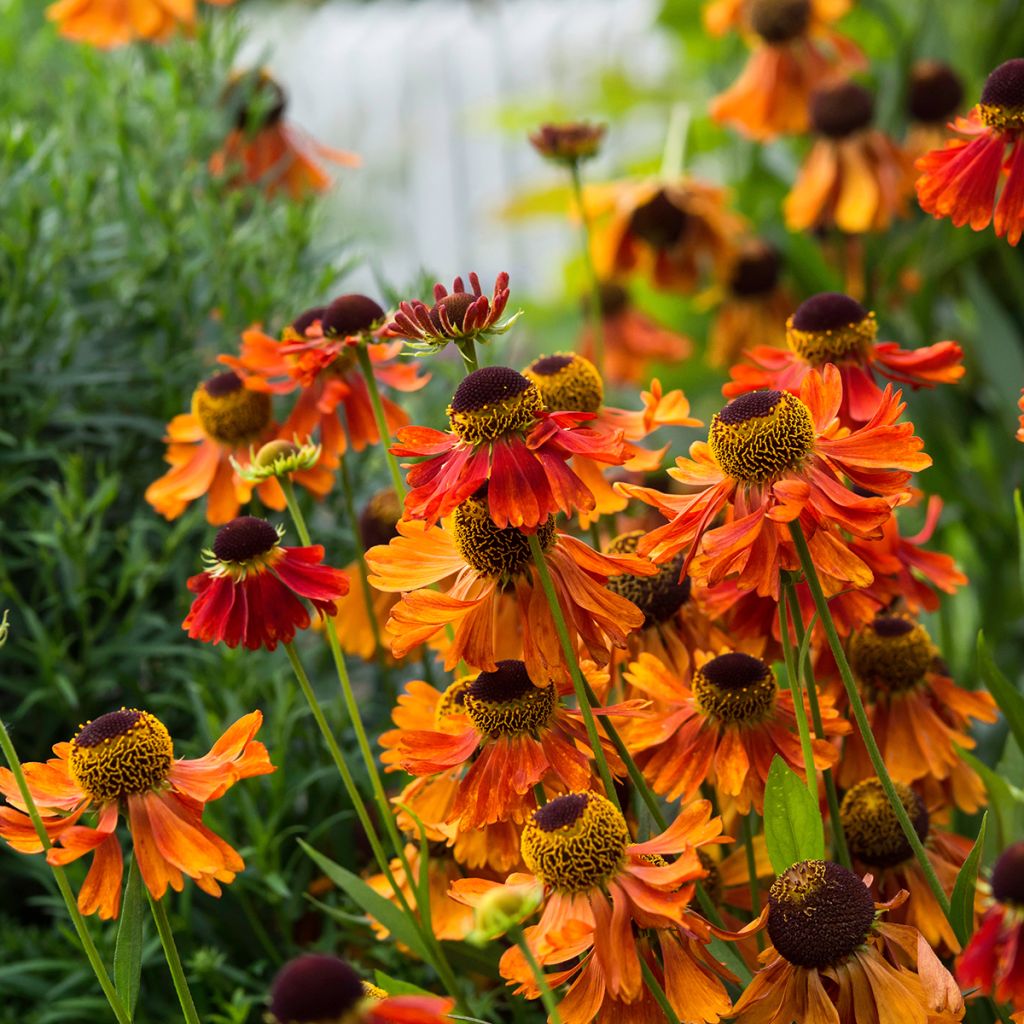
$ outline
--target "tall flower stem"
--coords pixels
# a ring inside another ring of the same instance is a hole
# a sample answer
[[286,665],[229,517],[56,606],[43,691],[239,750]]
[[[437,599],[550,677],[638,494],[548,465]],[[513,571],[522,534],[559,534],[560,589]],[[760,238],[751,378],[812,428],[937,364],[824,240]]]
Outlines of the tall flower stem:
[[462,338],[455,339],[455,344],[461,355],[467,375],[479,369],[479,364],[475,344],[473,337],[470,336]]
[[385,652],[382,644],[380,627],[373,605],[373,592],[368,579],[369,573],[359,532],[359,522],[355,508],[354,493],[347,465],[346,459],[342,456],[339,474],[342,486],[343,503],[353,534],[358,561],[360,582],[364,603],[370,623],[374,642],[374,654],[383,672],[387,675]]
[[533,533],[528,535],[529,544],[541,584],[546,596],[565,660],[572,680],[576,698],[583,718],[588,738],[608,799],[621,811],[613,779],[601,743],[592,706],[587,694],[586,684],[570,639],[564,615],[558,600],[550,574],[537,535]]
[[[112,983],[79,909],[63,868],[56,865],[51,865],[57,886],[89,963],[117,1021],[121,1024],[131,1024],[132,1018]],[[26,808],[41,842],[44,852],[50,848],[51,844],[40,814],[29,789],[21,765],[5,724],[0,717],[0,747],[13,775]],[[0,627],[0,634],[5,634],[6,612],[4,618],[4,627]]]
[[523,955],[524,959],[532,974],[539,990],[541,1000],[547,1013],[550,1024],[562,1024],[558,1009],[558,1003],[545,974],[536,959],[526,940],[521,927],[517,925],[508,932],[510,936]]
[[799,559],[835,660],[859,731],[877,776],[919,864],[931,891],[948,921],[951,915],[950,903],[904,806],[897,793],[871,729],[866,712],[832,617],[799,521],[795,521],[790,524],[790,530]]
[[[751,811],[743,817],[743,831],[751,899],[751,907],[754,920],[760,915],[761,909],[760,892],[758,886],[758,876],[754,843],[754,833],[751,820],[755,812]],[[760,930],[757,934],[757,942],[759,950],[763,948],[763,936]]]
[[[371,785],[379,815],[408,880],[415,877],[405,852],[405,844],[400,834],[372,752],[357,701],[353,691],[344,656],[333,619],[327,618],[325,628],[344,702]],[[385,857],[384,872],[404,909],[421,933],[435,957],[434,966],[450,994],[458,1000],[458,988],[454,975],[437,938],[423,930],[418,916],[413,913],[391,874]],[[301,540],[307,547],[311,542],[311,538],[290,478],[282,477],[281,482],[289,511]],[[340,772],[344,759],[319,708],[307,678],[304,690],[316,716],[326,739],[331,734],[332,755],[337,751],[335,758]],[[302,669],[291,645],[285,645],[294,668]],[[363,807],[367,822],[370,817]],[[346,765],[345,771],[351,777]]]
[[[833,837],[834,858],[844,867],[853,868],[840,816],[840,807],[834,773],[830,767],[822,771]],[[804,664],[800,667],[804,678],[815,734],[820,739],[826,739],[815,678],[810,663],[810,656],[807,652]],[[794,626],[799,648],[803,648],[805,636],[805,628],[795,586],[791,585],[786,592],[789,614]]]
[[194,1003],[163,902],[152,897],[147,890],[147,894],[152,914],[161,942],[184,1019],[189,1024],[200,1024],[200,1019]]
[[639,958],[642,973],[645,983],[664,1014],[668,1024],[680,1024],[680,1021],[669,1001],[663,988],[656,978],[645,958],[641,954]]
[[590,291],[590,296],[587,308],[593,339],[593,361],[600,375],[604,375],[604,334],[601,305],[601,284],[592,258],[590,224],[584,203],[581,173],[578,161],[574,161],[569,167],[574,200],[580,221],[580,246]]
[[804,763],[806,785],[814,801],[818,803],[818,788],[813,749],[798,667],[791,639],[787,611],[788,594],[792,585],[784,571],[781,580],[782,590],[778,604],[779,622],[789,689],[792,697]]
[[368,392],[381,444],[384,450],[393,485],[397,495],[401,498],[405,495],[406,489],[396,457],[390,451],[391,433],[387,421],[378,385],[374,373],[368,349],[365,344],[359,344],[356,348],[357,358]]

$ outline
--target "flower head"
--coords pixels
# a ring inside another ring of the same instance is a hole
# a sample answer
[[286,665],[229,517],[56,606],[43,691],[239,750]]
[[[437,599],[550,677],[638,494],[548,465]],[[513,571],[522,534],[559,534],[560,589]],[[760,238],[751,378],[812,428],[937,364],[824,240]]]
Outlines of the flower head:
[[[1016,246],[1024,232],[1024,146],[1020,143],[1024,128],[1024,59],[1016,58],[1001,64],[988,77],[979,102],[966,118],[958,117],[951,125],[960,137],[949,140],[944,148],[931,151],[919,158],[915,166],[921,173],[916,185],[919,203],[924,211],[937,218],[949,217],[957,228],[969,223],[974,231],[984,230],[994,220],[995,234]],[[997,202],[997,195],[1004,172],[1006,176]]]
[[265,520],[247,515],[228,522],[217,534],[211,550],[204,553],[208,568],[188,580],[188,587],[196,596],[181,628],[187,629],[191,638],[214,644],[224,641],[230,648],[242,644],[250,649],[265,648],[273,651],[279,642],[290,643],[297,630],[310,626],[310,615],[300,598],[307,599],[321,616],[335,613],[336,602],[349,591],[347,574],[322,564],[324,549],[319,545],[294,548],[281,546],[281,532]]
[[607,129],[607,125],[584,122],[571,122],[559,124],[546,123],[529,136],[531,144],[546,159],[571,166],[592,158],[598,153]]
[[874,113],[874,96],[856,82],[842,81],[823,85],[812,94],[810,104],[812,127],[817,137],[784,204],[786,225],[791,231],[837,229],[847,234],[886,230],[895,216],[905,213],[913,179],[910,160],[895,142],[882,132],[871,127]]
[[941,61],[926,59],[915,62],[911,68],[906,100],[907,112],[912,120],[924,124],[943,124],[954,116],[961,106],[964,96],[964,86],[961,78],[951,66]]
[[[179,30],[192,31],[195,25],[195,3],[179,4],[162,0],[135,0],[129,7],[120,0],[58,0],[47,7],[46,15],[49,20],[57,23],[60,34],[69,39],[106,49],[122,46],[137,40],[156,41],[166,40]],[[232,4],[235,0],[207,0],[208,3],[224,6]]]
[[365,982],[347,962],[330,955],[308,953],[292,959],[279,971],[272,985],[267,1020],[272,1024],[446,1024],[454,1004],[452,1000],[433,997],[410,996],[392,997],[378,995],[379,990]]
[[406,515],[432,523],[447,515],[487,484],[489,513],[498,527],[511,525],[533,531],[556,512],[591,511],[597,502],[593,493],[567,463],[575,455],[615,466],[628,460],[621,430],[597,429],[582,425],[595,418],[592,412],[547,412],[537,384],[509,367],[493,366],[471,372],[459,385],[447,409],[450,431],[444,432],[422,427],[409,427],[398,432],[399,443],[391,449],[397,455],[424,459],[409,469]]
[[902,1006],[908,1018],[931,1024],[951,1024],[964,1018],[964,1001],[954,981],[915,929],[878,920],[876,915],[906,898],[906,893],[887,904],[876,904],[866,884],[853,872],[829,861],[800,861],[781,874],[772,885],[767,906],[756,923],[742,930],[744,934],[766,924],[772,945],[760,956],[764,964],[732,1010],[738,1024],[769,1020],[830,1021],[834,1024],[857,1024],[866,1019],[884,1019],[894,1006]]
[[831,363],[838,368],[843,385],[843,396],[839,414],[841,421],[852,428],[866,423],[877,409],[882,393],[878,383],[878,376],[918,389],[959,381],[965,372],[962,362],[963,350],[959,344],[950,340],[913,350],[904,349],[894,342],[878,342],[876,314],[851,297],[842,293],[824,292],[806,299],[785,322],[786,351],[773,347],[756,347],[746,353],[746,361],[730,368],[731,380],[722,389],[727,398],[764,388],[775,388],[797,394],[808,373]]
[[434,303],[431,307],[419,300],[403,301],[383,332],[385,337],[402,339],[414,350],[433,351],[445,347],[449,342],[470,340],[483,343],[498,335],[506,333],[520,316],[520,311],[502,322],[501,317],[507,305],[510,294],[508,286],[509,275],[503,272],[497,276],[491,299],[484,294],[476,272],[469,274],[470,291],[460,276],[454,280],[451,293],[440,283],[434,285]]
[[[637,549],[661,562],[689,548],[682,570],[711,587],[728,576],[737,576],[738,587],[774,597],[778,594],[779,569],[797,569],[799,564],[786,525],[799,517],[824,576],[862,586],[871,583],[871,573],[834,530],[837,525],[856,536],[874,536],[891,515],[893,506],[907,500],[909,472],[931,464],[910,424],[896,422],[903,409],[899,394],[887,387],[868,423],[854,432],[841,426],[838,416],[843,394],[839,371],[829,363],[821,376],[814,370],[803,379],[798,396],[775,389],[749,392],[731,401],[713,418],[707,442],[690,445],[691,460],[680,458],[668,475],[698,490],[685,496],[667,495],[648,488],[619,483],[618,489],[659,509],[670,522],[648,534]],[[733,521],[711,529],[715,515],[729,506]],[[866,487],[880,497],[860,498],[849,485]]]
[[[121,813],[130,825],[134,853],[144,882],[154,898],[161,899],[168,885],[181,892],[184,876],[192,877],[207,894],[220,896],[220,883],[230,883],[245,864],[235,850],[202,823],[204,805],[222,796],[240,779],[274,772],[263,744],[253,739],[263,720],[258,710],[238,720],[221,737],[206,756],[195,760],[173,758],[173,742],[164,724],[147,710],[122,707],[83,724],[70,742],[54,745],[55,759],[21,766],[52,845],[46,854],[49,864],[64,865],[93,852],[93,862],[77,899],[80,911],[107,919],[119,915],[123,861],[115,827]],[[0,768],[0,791],[11,806],[0,808],[0,834],[14,849],[24,853],[39,853],[43,849],[11,771]],[[83,816],[95,814],[95,824],[82,824]]]

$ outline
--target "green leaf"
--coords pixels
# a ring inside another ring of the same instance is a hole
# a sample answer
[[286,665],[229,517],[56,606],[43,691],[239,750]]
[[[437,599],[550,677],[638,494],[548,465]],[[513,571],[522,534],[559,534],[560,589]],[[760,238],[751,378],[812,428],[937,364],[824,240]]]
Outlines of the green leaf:
[[427,962],[432,962],[433,958],[415,926],[400,909],[376,892],[362,879],[323,855],[299,838],[298,843],[303,850],[323,871],[332,882],[352,899],[363,912],[373,917],[388,929],[394,938],[408,946],[417,956]]
[[955,933],[962,946],[966,944],[973,930],[975,893],[980,863],[984,847],[988,815],[987,810],[983,817],[976,842],[958,874],[950,900],[951,910],[951,923]]
[[989,800],[990,810],[994,811],[998,834],[998,846],[1003,847],[1017,840],[1024,829],[1024,792],[1007,781],[1007,777],[1018,777],[1014,770],[1019,771],[1020,756],[1015,747],[1009,747],[1016,755],[1013,766],[1005,766],[1010,769],[1004,772],[1005,756],[995,771],[968,751],[958,748],[958,755],[978,773],[985,785]]
[[387,992],[389,996],[414,995],[435,995],[430,992],[409,982],[395,978],[378,969],[375,972],[375,985]]
[[128,878],[118,928],[113,959],[113,978],[116,990],[133,1017],[139,991],[139,984],[142,962],[143,932],[146,904],[141,875],[134,857],[129,855]]
[[1019,579],[1022,593],[1024,593],[1024,502],[1022,502],[1021,492],[1019,488],[1014,490],[1014,509],[1017,528],[1018,546],[1018,567]]
[[987,687],[1006,718],[1009,728],[1019,747],[1024,751],[1024,697],[1016,687],[1006,678],[995,664],[986,645],[983,632],[979,631],[977,645],[980,671]]
[[824,829],[819,806],[797,774],[789,768],[779,755],[775,755],[771,765],[765,789],[764,810],[765,841],[772,865],[777,874],[781,874],[795,863],[805,860],[824,858]]

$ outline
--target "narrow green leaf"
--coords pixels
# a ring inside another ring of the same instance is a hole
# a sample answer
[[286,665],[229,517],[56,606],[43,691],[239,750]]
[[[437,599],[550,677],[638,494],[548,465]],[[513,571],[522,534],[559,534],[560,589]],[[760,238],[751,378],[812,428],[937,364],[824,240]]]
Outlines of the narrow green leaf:
[[128,878],[118,928],[113,959],[113,980],[117,991],[133,1018],[139,991],[139,982],[142,964],[143,924],[146,914],[146,901],[141,878],[134,856],[129,854]]
[[962,946],[966,944],[973,930],[975,893],[980,863],[984,847],[988,815],[987,810],[983,817],[976,842],[958,874],[950,900],[951,910],[951,923],[955,933]]
[[1020,749],[1024,752],[1024,697],[1020,692],[1001,672],[993,660],[985,642],[983,632],[979,631],[977,645],[978,657],[980,670],[987,687],[1006,718],[1010,730]]
[[436,994],[410,983],[393,977],[378,969],[375,972],[375,985],[387,992],[389,996],[414,995],[432,995]]
[[824,858],[824,828],[819,806],[797,774],[789,768],[779,755],[775,755],[771,765],[765,789],[764,812],[765,842],[775,873],[780,874],[799,861]]
[[1014,507],[1018,539],[1018,567],[1019,579],[1022,593],[1024,593],[1024,501],[1023,503],[1020,488],[1014,490]]
[[[1024,792],[1007,781],[1007,777],[1018,777],[1019,770],[1004,770],[1005,756],[995,771],[967,750],[958,749],[959,756],[978,773],[985,785],[989,800],[990,810],[994,811],[997,828],[998,846],[1003,847],[1019,838],[1024,828]],[[1017,754],[1013,760],[1017,761],[1021,759],[1021,755]],[[1014,746],[1010,750],[1017,751]]]
[[324,872],[330,880],[350,897],[363,912],[373,917],[386,927],[395,939],[405,944],[418,956],[427,962],[432,962],[432,955],[426,948],[415,926],[399,908],[373,890],[365,881],[320,853],[299,838],[298,843],[304,851]]
[[422,920],[426,931],[432,934],[433,928],[430,900],[430,865],[429,842],[424,824],[416,814],[406,805],[399,802],[398,807],[411,817],[418,830],[420,842],[419,846],[418,877],[409,880],[409,884],[414,886],[414,890],[416,897],[416,909]]

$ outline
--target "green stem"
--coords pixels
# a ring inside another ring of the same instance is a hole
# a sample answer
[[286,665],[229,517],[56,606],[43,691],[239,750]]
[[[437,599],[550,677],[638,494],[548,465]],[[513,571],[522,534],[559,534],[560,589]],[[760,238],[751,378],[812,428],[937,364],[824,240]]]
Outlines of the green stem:
[[[833,838],[833,852],[838,862],[844,867],[853,868],[840,816],[840,806],[834,774],[831,768],[826,768],[823,772],[826,795]],[[826,739],[813,669],[810,663],[810,652],[807,651],[801,669],[810,706],[815,735],[820,739]],[[786,596],[790,615],[796,632],[799,648],[803,648],[805,636],[805,628],[795,586],[790,586]]]
[[147,894],[154,919],[184,1018],[187,1024],[200,1024],[200,1019],[190,992],[186,976],[178,952],[171,927],[163,903],[159,900],[154,899],[147,889]]
[[[760,914],[761,907],[759,883],[754,845],[754,837],[751,819],[755,816],[755,812],[751,811],[743,817],[743,832],[750,888],[752,913],[755,920]],[[763,932],[757,931],[757,942],[759,950],[764,949]]]
[[818,793],[817,778],[810,732],[799,674],[790,634],[787,612],[788,597],[792,584],[784,571],[781,579],[782,591],[778,605],[780,632],[789,687],[793,702],[800,740],[805,771],[805,782],[814,802],[818,804]]
[[608,799],[621,811],[619,801],[597,729],[591,703],[587,694],[586,684],[579,667],[575,651],[569,636],[568,630],[537,535],[533,533],[528,535],[529,544],[541,584],[546,596],[567,667],[570,673],[575,693],[599,773],[605,788]]
[[480,368],[479,366],[474,339],[470,336],[462,338],[455,339],[455,344],[461,355],[464,364],[466,376]]
[[948,921],[951,915],[950,904],[922,843],[897,793],[871,729],[867,715],[833,620],[799,521],[790,522],[790,530],[803,572],[813,597],[861,736],[875,771],[904,833],[919,863],[934,897]]
[[690,113],[688,105],[684,103],[675,103],[671,110],[662,157],[660,176],[667,181],[679,178],[683,174],[686,158],[686,150],[690,121]]
[[369,574],[358,526],[359,522],[355,509],[354,492],[347,466],[347,460],[343,457],[340,461],[340,478],[342,486],[343,503],[348,520],[353,533],[358,560],[360,582],[365,606],[369,619],[374,640],[375,656],[382,671],[386,676],[390,675],[386,663],[386,653],[382,645],[380,628],[373,604],[373,592],[368,578]]
[[671,1005],[661,985],[656,978],[645,958],[640,954],[639,959],[643,977],[647,986],[670,1024],[680,1024],[679,1019]]
[[601,283],[594,264],[591,249],[591,229],[584,202],[581,176],[578,161],[570,164],[570,173],[574,199],[580,219],[580,247],[588,279],[590,294],[587,311],[590,319],[593,338],[593,362],[599,374],[604,375],[604,331],[601,304]]
[[543,1005],[547,1011],[549,1024],[562,1024],[558,1009],[558,1002],[549,984],[547,977],[537,961],[526,940],[521,927],[517,925],[508,932],[510,936],[521,951],[525,960],[533,975],[538,987]]
[[356,349],[358,362],[368,391],[375,420],[396,494],[403,499],[406,489],[396,457],[390,451],[391,435],[369,353],[366,345],[360,344]]
[[[50,865],[58,887],[75,930],[91,967],[117,1021],[121,1024],[131,1024],[132,1018],[116,990],[108,974],[83,918],[63,868],[57,865]],[[27,811],[45,852],[52,845],[24,775],[21,765],[5,724],[0,717],[0,747],[14,777]]]

